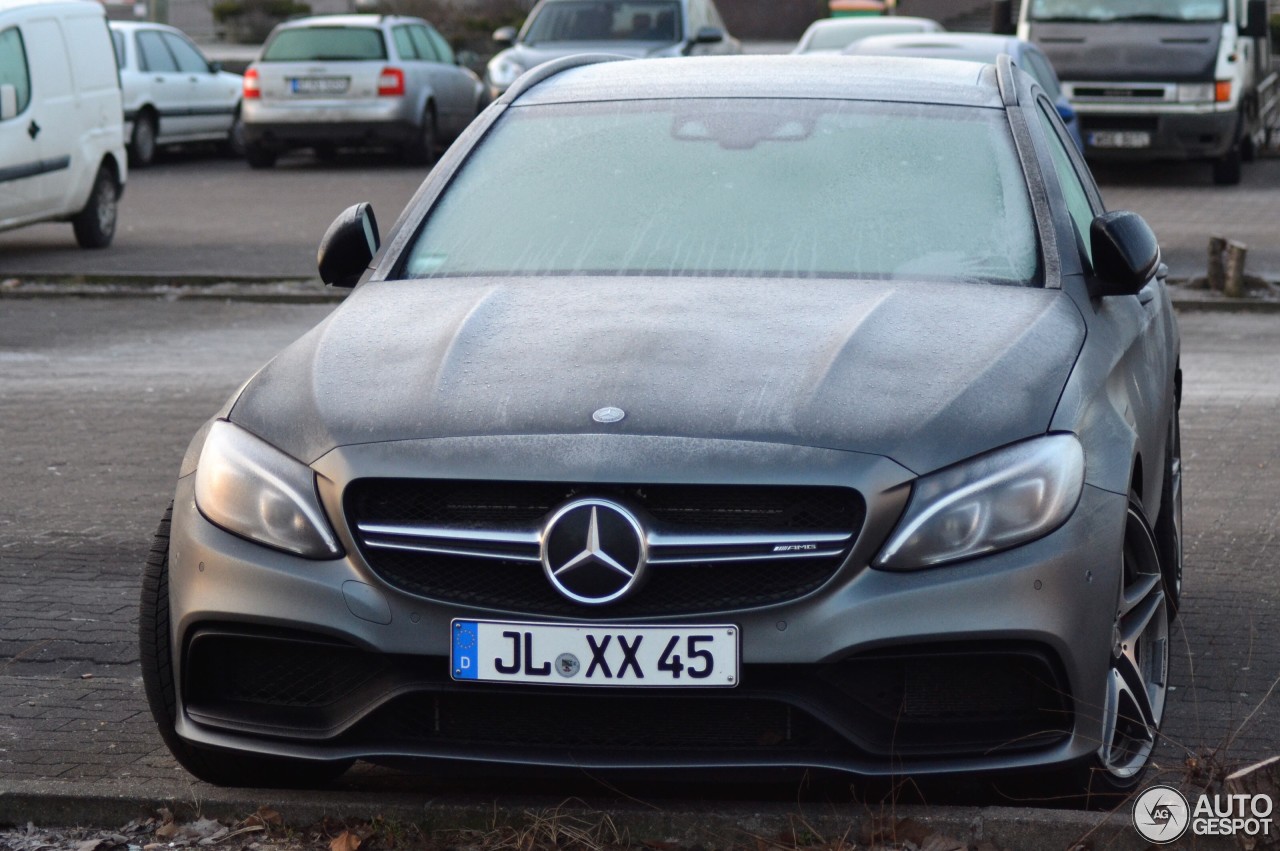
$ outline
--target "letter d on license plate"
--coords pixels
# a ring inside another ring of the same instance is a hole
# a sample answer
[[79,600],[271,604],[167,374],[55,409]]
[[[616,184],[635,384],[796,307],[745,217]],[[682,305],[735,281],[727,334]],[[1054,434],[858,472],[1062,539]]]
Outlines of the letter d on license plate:
[[734,687],[739,681],[739,629],[733,625],[656,626],[574,625],[454,620],[451,626],[451,674],[458,681],[514,682],[547,685],[659,687]]

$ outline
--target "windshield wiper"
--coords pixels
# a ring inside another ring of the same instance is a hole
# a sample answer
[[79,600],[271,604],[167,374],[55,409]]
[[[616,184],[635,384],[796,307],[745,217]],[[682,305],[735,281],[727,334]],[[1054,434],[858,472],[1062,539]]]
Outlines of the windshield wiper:
[[1175,16],[1156,14],[1133,14],[1131,15],[1118,15],[1111,19],[1118,21],[1159,22],[1184,23],[1208,23],[1215,22],[1211,19],[1191,19],[1179,16]]

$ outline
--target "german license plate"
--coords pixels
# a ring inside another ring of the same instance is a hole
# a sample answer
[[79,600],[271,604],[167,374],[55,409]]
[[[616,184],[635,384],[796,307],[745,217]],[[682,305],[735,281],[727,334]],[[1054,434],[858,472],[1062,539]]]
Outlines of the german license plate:
[[731,625],[665,626],[572,625],[454,620],[451,627],[452,676],[456,680],[578,686],[683,687],[734,687],[739,682],[739,630]]
[[290,91],[295,94],[343,94],[349,89],[350,78],[346,77],[304,77],[304,78],[290,78]]
[[1089,145],[1098,148],[1146,148],[1151,146],[1151,134],[1147,131],[1095,131],[1089,134]]

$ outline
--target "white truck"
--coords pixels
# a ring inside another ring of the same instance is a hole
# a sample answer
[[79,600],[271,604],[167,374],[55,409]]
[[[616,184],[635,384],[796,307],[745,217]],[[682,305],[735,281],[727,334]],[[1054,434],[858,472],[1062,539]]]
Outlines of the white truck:
[[[1242,164],[1268,142],[1268,127],[1274,126],[1280,105],[1280,85],[1272,61],[1266,0],[1022,0],[1015,28],[1019,36],[1040,46],[1052,61],[1079,116],[1086,156],[1096,161],[1137,160],[1204,160],[1212,163],[1215,184],[1239,184]],[[995,29],[1014,31],[1011,0],[996,0]]]

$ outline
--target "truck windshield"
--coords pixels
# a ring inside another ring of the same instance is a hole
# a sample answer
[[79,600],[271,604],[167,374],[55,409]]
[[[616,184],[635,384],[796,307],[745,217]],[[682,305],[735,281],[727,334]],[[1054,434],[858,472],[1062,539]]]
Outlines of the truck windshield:
[[1031,0],[1030,19],[1036,21],[1106,22],[1117,21],[1170,22],[1213,22],[1226,20],[1226,0]]

